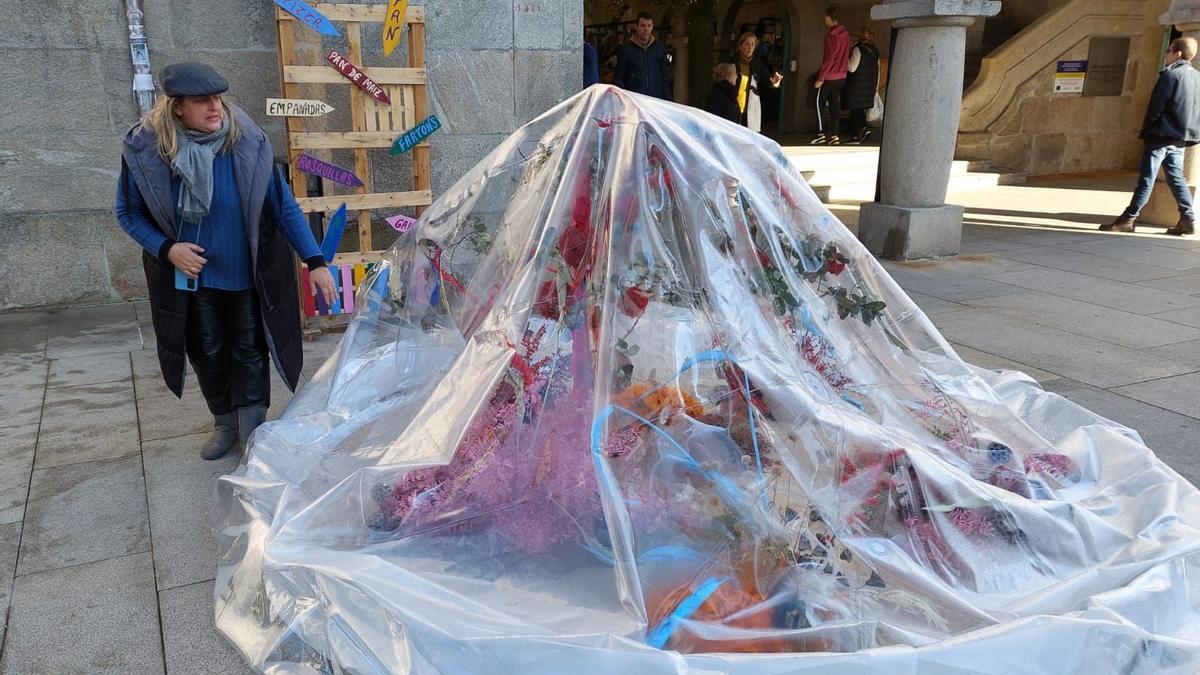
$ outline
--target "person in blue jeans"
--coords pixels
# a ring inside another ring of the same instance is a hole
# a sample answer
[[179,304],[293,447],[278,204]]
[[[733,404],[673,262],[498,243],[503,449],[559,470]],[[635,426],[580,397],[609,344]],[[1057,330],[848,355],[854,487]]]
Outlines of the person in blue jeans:
[[1165,176],[1179,207],[1180,219],[1166,234],[1176,236],[1193,235],[1195,216],[1192,193],[1184,175],[1184,149],[1200,143],[1200,73],[1189,63],[1197,56],[1198,42],[1192,38],[1179,38],[1171,43],[1166,56],[1166,67],[1160,74],[1150,101],[1140,136],[1145,142],[1137,186],[1130,205],[1116,220],[1099,228],[1103,231],[1134,232],[1138,217],[1149,201],[1160,169],[1165,170]]
[[267,135],[245,112],[223,100],[229,83],[211,67],[198,63],[180,63],[164,67],[160,79],[164,92],[146,117],[126,134],[116,195],[116,214],[121,227],[141,246],[160,365],[166,385],[177,396],[182,396],[185,358],[191,363],[214,422],[213,433],[200,453],[205,460],[222,457],[240,441],[244,447],[254,429],[264,422],[270,402],[269,364],[273,362],[291,390],[297,383],[303,360],[295,250],[309,267],[312,289],[332,304],[336,288],[311,230],[274,161],[274,153]]

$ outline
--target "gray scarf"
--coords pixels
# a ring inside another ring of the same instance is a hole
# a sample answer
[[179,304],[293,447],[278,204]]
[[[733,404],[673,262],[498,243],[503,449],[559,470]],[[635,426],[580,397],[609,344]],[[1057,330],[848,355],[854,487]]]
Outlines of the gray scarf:
[[198,224],[209,213],[213,189],[213,163],[216,152],[222,148],[229,131],[229,117],[223,119],[221,128],[213,132],[204,133],[184,128],[177,124],[178,151],[171,163],[172,172],[181,179],[178,207],[182,222]]

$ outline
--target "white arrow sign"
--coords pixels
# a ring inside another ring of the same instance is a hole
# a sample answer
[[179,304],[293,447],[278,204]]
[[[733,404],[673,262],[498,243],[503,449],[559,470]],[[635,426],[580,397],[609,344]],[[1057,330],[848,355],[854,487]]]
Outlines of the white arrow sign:
[[335,109],[324,102],[317,100],[267,98],[266,103],[266,114],[270,116],[284,116],[315,117],[327,114]]

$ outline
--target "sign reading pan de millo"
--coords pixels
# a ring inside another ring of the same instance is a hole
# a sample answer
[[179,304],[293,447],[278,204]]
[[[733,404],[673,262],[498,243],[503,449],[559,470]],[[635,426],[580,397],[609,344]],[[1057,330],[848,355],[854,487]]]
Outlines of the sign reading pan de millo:
[[363,91],[381,103],[387,105],[391,104],[390,98],[382,87],[364,74],[361,69],[353,64],[335,50],[331,50],[326,58],[328,63]]
[[267,98],[266,103],[266,114],[270,116],[282,116],[313,117],[322,116],[334,110],[334,108],[322,101],[316,100]]
[[441,123],[435,115],[430,115],[418,125],[406,132],[396,139],[388,153],[394,155],[409,151],[441,127]]

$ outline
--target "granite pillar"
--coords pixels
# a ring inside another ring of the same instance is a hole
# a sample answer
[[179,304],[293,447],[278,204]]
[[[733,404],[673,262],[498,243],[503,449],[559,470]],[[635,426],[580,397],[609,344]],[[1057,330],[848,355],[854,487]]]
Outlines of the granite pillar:
[[898,33],[887,100],[885,128],[880,158],[880,201],[862,205],[858,237],[874,255],[896,259],[910,259],[958,254],[961,245],[962,207],[944,204],[952,166],[960,115],[967,28],[978,18],[998,14],[1001,2],[994,0],[893,0],[873,7],[872,19],[892,22]]

